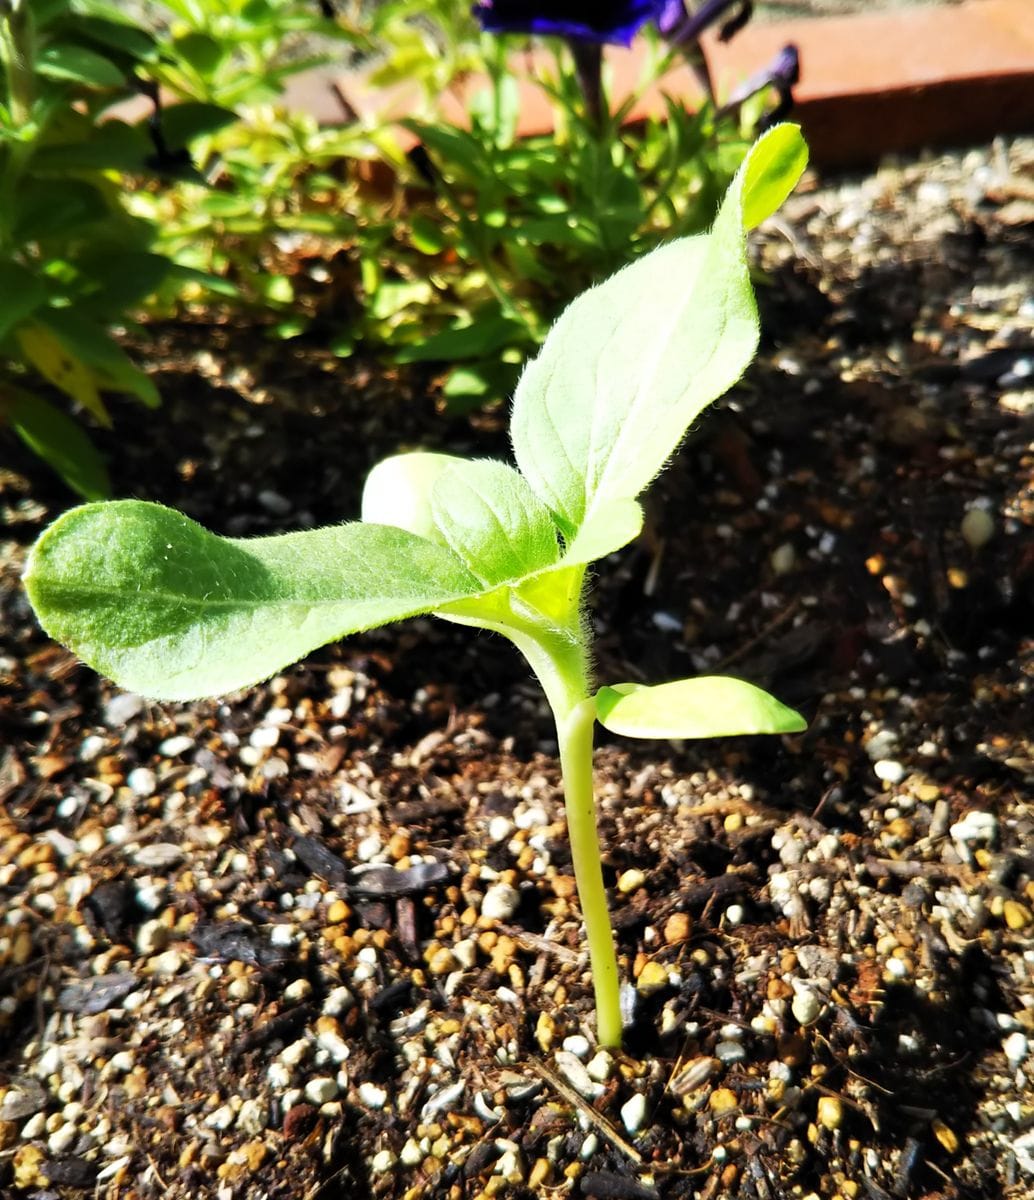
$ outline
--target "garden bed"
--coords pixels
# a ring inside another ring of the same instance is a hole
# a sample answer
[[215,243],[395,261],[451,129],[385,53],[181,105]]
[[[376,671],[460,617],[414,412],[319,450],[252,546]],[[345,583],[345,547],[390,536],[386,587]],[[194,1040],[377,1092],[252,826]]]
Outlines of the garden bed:
[[[0,905],[0,1192],[14,1196],[425,1197],[577,1195],[605,1197],[1025,1197],[1034,1181],[1031,936],[1034,925],[1034,757],[1029,720],[1034,583],[1031,418],[1031,140],[806,185],[757,238],[764,346],[745,382],[701,427],[654,491],[647,536],[600,569],[594,612],[602,676],[656,680],[720,668],[768,687],[812,720],[800,737],[643,747],[606,739],[596,757],[606,869],[625,976],[638,982],[625,1055],[599,1058],[548,713],[519,659],[501,639],[419,620],[330,647],[266,685],[217,704],[152,705],[111,688],[38,633],[17,582],[26,546],[70,502],[39,464],[12,449],[0,481],[4,534],[0,600]],[[400,447],[505,456],[505,413],[441,416],[432,378],[351,361],[232,322],[154,326],[139,344],[166,402],[157,418],[125,404],[107,435],[117,493],[168,502],[220,532],[247,536],[352,517],[367,468]]]

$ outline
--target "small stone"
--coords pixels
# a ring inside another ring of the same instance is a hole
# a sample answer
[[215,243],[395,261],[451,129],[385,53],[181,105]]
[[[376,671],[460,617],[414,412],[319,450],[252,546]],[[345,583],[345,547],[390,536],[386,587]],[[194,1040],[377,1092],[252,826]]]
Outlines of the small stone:
[[186,964],[186,957],[180,951],[172,949],[153,957],[149,960],[149,968],[152,974],[163,976],[172,976],[178,973]]
[[153,795],[157,787],[157,777],[154,771],[146,767],[138,767],[131,771],[125,781],[134,794],[141,798],[145,798]]
[[901,782],[905,776],[905,768],[902,763],[891,759],[880,759],[875,762],[873,766],[874,773],[879,780],[892,786]]
[[186,753],[195,747],[195,742],[193,738],[187,735],[177,735],[164,740],[159,744],[158,751],[163,757],[174,758]]
[[309,980],[305,978],[300,978],[293,981],[285,987],[282,994],[285,1002],[292,1005],[301,1003],[311,996],[313,989]]
[[513,822],[507,817],[503,815],[496,815],[489,821],[487,830],[490,841],[495,844],[506,842],[511,836],[516,828]]
[[746,1060],[747,1052],[741,1043],[737,1041],[726,1040],[718,1043],[715,1047],[714,1053],[721,1063],[727,1066]]
[[424,1160],[425,1154],[417,1141],[410,1137],[405,1144],[400,1152],[399,1161],[407,1166],[413,1167],[418,1165]]
[[304,1092],[306,1099],[317,1107],[334,1099],[338,1096],[339,1088],[336,1080],[328,1076],[319,1076],[309,1080],[305,1085]]
[[995,523],[991,514],[984,507],[972,507],[965,513],[960,525],[960,531],[968,546],[974,551],[981,549],[994,535]]
[[817,1109],[817,1118],[820,1125],[831,1131],[839,1128],[843,1119],[843,1104],[839,1097],[833,1096],[821,1096],[818,1102]]
[[144,922],[139,928],[136,939],[137,952],[145,956],[150,956],[161,952],[169,943],[171,936],[171,931],[160,919],[153,919]]
[[954,1154],[958,1151],[959,1145],[958,1137],[951,1128],[937,1117],[931,1123],[931,1128],[936,1138],[943,1148],[950,1154]]
[[220,1106],[205,1118],[204,1123],[211,1128],[220,1131],[226,1131],[234,1124],[237,1114],[228,1103]]
[[628,895],[642,887],[646,881],[646,876],[644,872],[636,868],[632,868],[623,872],[619,877],[617,881],[617,890],[623,894]]
[[636,1093],[621,1106],[620,1113],[622,1122],[629,1133],[633,1134],[639,1131],[642,1127],[647,1115],[647,1104],[645,1095],[641,1093]]
[[1010,898],[1003,903],[1002,915],[1006,925],[1011,931],[1021,931],[1031,924],[1033,917],[1030,909],[1020,902]]
[[536,1041],[543,1052],[548,1053],[552,1046],[556,1030],[554,1018],[547,1012],[543,1011],[539,1016],[536,1023],[535,1034]]
[[669,975],[667,970],[661,963],[651,960],[644,965],[635,985],[641,995],[651,995],[663,989],[669,985]]
[[126,692],[113,696],[104,706],[103,714],[105,723],[113,728],[123,726],[141,713],[145,704],[144,698],[138,694]]
[[583,1035],[577,1034],[564,1038],[562,1044],[563,1049],[573,1054],[578,1058],[583,1061],[587,1060],[591,1051],[591,1046],[588,1040]]
[[343,986],[338,986],[329,992],[324,1002],[322,1010],[325,1015],[334,1016],[339,1016],[349,1011],[355,1005],[355,1000],[348,988]]
[[591,1079],[599,1083],[604,1083],[612,1076],[614,1063],[612,1056],[606,1050],[599,1050],[589,1061],[585,1067]]
[[816,1021],[821,1014],[824,1006],[820,997],[814,990],[806,986],[798,985],[795,989],[795,994],[791,1004],[791,1010],[795,1018],[801,1026],[807,1026]]
[[785,575],[793,570],[796,560],[796,554],[794,546],[790,543],[783,543],[770,554],[770,566],[775,575]]
[[570,1052],[563,1050],[558,1050],[555,1055],[555,1060],[558,1071],[580,1095],[591,1101],[598,1099],[605,1089],[590,1077],[584,1064]]
[[663,928],[663,937],[666,945],[672,946],[683,943],[690,937],[692,929],[692,922],[689,914],[682,912],[675,912],[668,917]]
[[396,1160],[395,1155],[389,1150],[385,1149],[376,1153],[373,1157],[370,1163],[371,1171],[375,1174],[385,1174],[390,1172],[394,1167]]
[[989,842],[995,839],[997,832],[997,819],[993,813],[977,810],[971,810],[965,814],[961,820],[950,827],[949,833],[953,840],[960,842],[978,841]]
[[487,890],[481,903],[481,915],[490,920],[508,921],[515,913],[520,902],[520,892],[510,884],[502,883],[495,883]]
[[249,1098],[244,1100],[237,1115],[236,1126],[242,1133],[253,1137],[262,1133],[268,1124],[270,1114],[267,1106],[257,1099]]
[[328,925],[335,925],[345,923],[351,914],[351,910],[348,904],[343,900],[337,898],[329,907],[327,911],[327,921]]
[[1022,1031],[1015,1031],[1003,1040],[1002,1047],[1010,1066],[1014,1069],[1018,1069],[1025,1060],[1029,1051],[1029,1044],[1028,1039]]
[[739,1101],[736,1095],[730,1088],[717,1088],[711,1095],[708,1102],[710,1109],[714,1112],[720,1114],[731,1111],[739,1107]]
[[548,1185],[552,1176],[553,1166],[547,1158],[538,1158],[533,1165],[527,1181],[529,1190],[534,1194],[541,1194],[541,1189]]
[[451,950],[447,947],[438,947],[432,954],[427,963],[428,969],[432,975],[438,976],[447,975],[457,968],[457,962]]

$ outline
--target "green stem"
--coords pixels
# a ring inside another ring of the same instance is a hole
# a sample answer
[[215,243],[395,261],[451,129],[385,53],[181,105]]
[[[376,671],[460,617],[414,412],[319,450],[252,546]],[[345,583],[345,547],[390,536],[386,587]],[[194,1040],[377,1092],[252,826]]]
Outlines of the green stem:
[[542,685],[556,723],[569,836],[577,888],[586,931],[595,996],[598,1040],[603,1047],[620,1048],[622,1033],[618,968],[602,870],[593,784],[593,738],[596,713],[590,690],[587,643],[579,612],[583,568],[571,576],[568,600],[549,619],[524,597],[506,595],[493,616],[486,615],[482,600],[476,609],[461,601],[438,614],[452,620],[494,630],[508,637],[523,653]]
[[601,863],[592,772],[592,759],[595,705],[591,698],[586,698],[563,717],[557,714],[557,728],[569,835],[576,882],[586,931],[595,996],[598,1041],[603,1047],[620,1048],[622,1034],[618,968]]

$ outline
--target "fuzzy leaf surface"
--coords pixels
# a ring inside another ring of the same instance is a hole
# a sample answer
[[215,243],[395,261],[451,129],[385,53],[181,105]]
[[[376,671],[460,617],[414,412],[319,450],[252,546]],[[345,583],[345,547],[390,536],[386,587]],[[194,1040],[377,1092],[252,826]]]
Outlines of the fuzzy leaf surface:
[[[745,251],[745,189],[749,180],[750,219],[764,211],[783,185],[792,186],[786,163],[803,165],[803,140],[795,126],[777,126],[756,143],[728,190],[711,232],[665,244],[577,298],[558,318],[537,357],[523,371],[516,392],[510,430],[517,462],[532,488],[554,514],[564,535],[570,540],[603,502],[636,499],[663,467],[698,414],[737,381],[752,358],[758,341],[758,322]],[[795,158],[788,150],[793,145],[802,149]]]
[[757,686],[731,676],[700,676],[653,686],[625,683],[600,688],[596,696],[597,720],[611,732],[644,739],[677,739],[704,738],[750,734],[776,734],[800,732],[808,726],[803,717]]
[[428,611],[484,590],[479,582],[450,550],[394,527],[356,523],[284,535],[246,539],[221,538],[177,512],[152,503],[129,500],[74,508],[51,526],[34,545],[25,572],[25,585],[43,628],[95,668],[124,687],[158,699],[183,700],[224,694],[259,682],[320,646],[348,634]]

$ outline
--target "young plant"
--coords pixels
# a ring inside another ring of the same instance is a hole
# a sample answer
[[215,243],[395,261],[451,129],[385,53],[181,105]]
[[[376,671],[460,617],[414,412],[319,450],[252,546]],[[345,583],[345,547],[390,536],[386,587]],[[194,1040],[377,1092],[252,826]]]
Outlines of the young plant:
[[622,1035],[617,966],[598,846],[592,776],[594,722],[613,732],[641,738],[691,738],[800,731],[803,718],[751,684],[721,676],[684,679],[655,686],[621,683],[594,688],[585,595],[587,566],[632,541],[643,523],[638,498],[667,461],[698,414],[736,382],[754,355],[759,329],[745,251],[745,233],[780,205],[803,171],[807,149],[796,126],[780,125],[758,140],[732,183],[710,232],[666,244],[572,302],[519,380],[510,429],[517,465],[427,453],[402,454],[379,463],[366,480],[361,521],[318,530],[250,539],[221,538],[167,507],[135,500],[85,505],[66,513],[43,534],[31,552],[24,579],[43,628],[123,686],[159,699],[183,700],[226,693],[261,681],[323,643],[421,612],[500,633],[517,645],[541,682],[556,722],[572,852],[594,978],[599,1042],[617,1047]]

